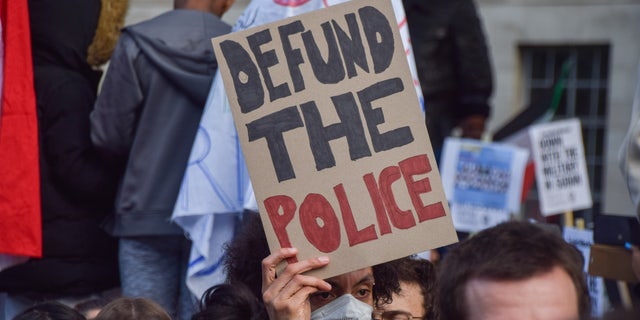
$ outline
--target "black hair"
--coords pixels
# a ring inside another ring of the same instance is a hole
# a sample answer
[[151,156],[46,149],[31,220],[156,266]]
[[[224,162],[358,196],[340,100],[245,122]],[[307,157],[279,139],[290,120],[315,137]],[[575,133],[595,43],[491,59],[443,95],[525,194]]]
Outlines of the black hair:
[[[412,256],[410,256],[385,263],[396,273],[397,281],[417,285],[420,289],[423,299],[422,305],[425,311],[423,319],[428,320],[434,320],[439,319],[439,306],[437,278],[435,266],[428,260]],[[393,293],[400,294],[400,288]]]
[[226,247],[227,256],[225,260],[225,269],[227,273],[227,283],[233,284],[240,283],[244,285],[257,297],[262,299],[262,260],[270,254],[268,244],[259,214],[256,212],[245,211],[243,215],[243,224],[233,241]]
[[47,301],[45,302],[39,303],[27,309],[13,318],[13,320],[87,320],[82,314],[70,307],[56,301]]
[[237,283],[233,285],[227,284],[221,284],[211,287],[203,294],[200,304],[200,311],[192,316],[191,320],[207,320],[211,319],[222,320],[258,320],[267,319],[267,314],[263,303],[250,290],[247,286],[241,283]]

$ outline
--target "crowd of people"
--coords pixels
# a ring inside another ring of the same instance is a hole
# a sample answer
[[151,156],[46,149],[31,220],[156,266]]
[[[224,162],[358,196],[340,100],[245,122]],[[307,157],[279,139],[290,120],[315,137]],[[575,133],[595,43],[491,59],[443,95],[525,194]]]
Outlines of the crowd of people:
[[[503,319],[590,319],[590,300],[583,268],[584,259],[577,249],[563,240],[560,233],[537,223],[512,221],[486,229],[465,240],[448,252],[444,259],[436,264],[415,256],[411,256],[353,271],[326,279],[305,275],[306,271],[324,267],[331,263],[328,257],[317,257],[287,264],[283,271],[276,273],[277,264],[296,256],[298,250],[284,247],[270,254],[258,214],[250,214],[244,229],[228,248],[231,258],[225,265],[231,275],[226,283],[213,286],[202,295],[199,309],[190,319],[196,320],[213,319],[233,320],[324,319],[426,320]],[[68,306],[57,302],[45,302],[27,309],[13,319],[71,320],[80,319],[112,320],[173,319],[165,310],[150,298],[132,298],[125,297],[115,299],[100,309],[95,317],[89,318]],[[629,311],[624,315],[630,318],[639,314]],[[624,319],[619,312],[612,319]],[[234,260],[244,256],[247,260]]]
[[[39,134],[43,229],[43,257],[0,271],[0,319],[29,320],[164,320],[177,319],[268,320],[371,319],[379,320],[552,319],[565,320],[590,319],[591,308],[581,253],[562,239],[560,233],[532,222],[511,221],[484,230],[451,247],[440,260],[429,261],[414,255],[356,270],[323,280],[305,273],[331,264],[329,257],[321,256],[295,262],[297,248],[281,248],[271,253],[258,212],[243,212],[242,224],[233,241],[226,245],[225,284],[214,284],[198,298],[184,285],[191,243],[178,226],[170,220],[217,65],[209,39],[232,31],[221,19],[234,0],[174,0],[175,10],[120,30],[126,12],[127,0],[29,0]],[[426,124],[437,153],[454,126],[460,128],[464,137],[481,138],[490,111],[489,100],[493,87],[490,60],[481,24],[472,0],[404,1],[418,72],[426,103]],[[640,280],[640,250],[632,248],[633,268]],[[104,77],[96,70],[109,59],[110,64]]]

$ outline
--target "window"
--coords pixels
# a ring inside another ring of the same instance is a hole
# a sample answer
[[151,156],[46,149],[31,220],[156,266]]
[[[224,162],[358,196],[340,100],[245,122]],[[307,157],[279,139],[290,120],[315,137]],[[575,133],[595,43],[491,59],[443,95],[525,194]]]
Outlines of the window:
[[[604,142],[607,119],[607,100],[609,69],[609,45],[544,46],[538,46],[520,45],[519,50],[523,67],[524,89],[524,97],[530,104],[539,103],[549,106],[557,105],[554,119],[559,119],[576,117],[581,120],[585,154],[593,200],[593,209],[577,211],[575,216],[584,218],[588,226],[592,225],[594,215],[600,212],[602,196],[602,185],[605,154]],[[537,205],[537,198],[529,200],[526,206]],[[557,83],[561,90],[554,92]],[[537,196],[532,192],[532,198]],[[533,210],[537,208],[527,208]]]

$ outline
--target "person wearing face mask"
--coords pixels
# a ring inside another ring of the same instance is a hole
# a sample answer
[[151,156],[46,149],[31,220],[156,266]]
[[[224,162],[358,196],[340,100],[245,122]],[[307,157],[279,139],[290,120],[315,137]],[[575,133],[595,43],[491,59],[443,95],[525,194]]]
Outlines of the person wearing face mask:
[[227,273],[226,283],[232,285],[245,285],[262,304],[266,308],[265,319],[364,319],[371,320],[374,305],[389,303],[393,293],[400,292],[400,284],[397,275],[389,263],[385,263],[357,270],[325,280],[301,274],[309,270],[322,267],[330,263],[326,257],[320,257],[289,264],[276,278],[275,267],[279,262],[296,255],[298,251],[293,248],[282,248],[270,255],[262,223],[257,213],[250,212],[245,215],[242,228],[232,242],[228,245],[225,266]]
[[[374,306],[387,304],[391,302],[391,295],[400,293],[400,281],[394,269],[394,263],[385,263],[360,269],[323,280],[316,277],[303,275],[305,272],[326,266],[329,262],[329,257],[318,257],[288,264],[286,268],[276,276],[276,266],[284,260],[295,257],[298,251],[296,248],[282,248],[262,260],[262,276],[263,300],[270,320],[290,319],[333,320],[367,320],[372,319]],[[411,259],[407,257],[400,260]]]
[[328,319],[371,319],[373,311],[373,288],[375,283],[372,267],[367,267],[324,280],[311,276],[306,276],[301,273],[323,267],[329,263],[329,258],[324,256],[305,260],[289,264],[276,278],[276,266],[286,259],[295,257],[298,251],[294,248],[283,248],[265,258],[262,263],[263,273],[263,298],[270,319],[309,319],[313,320]]
[[373,310],[371,306],[358,300],[348,293],[337,298],[330,303],[316,310],[311,313],[311,320],[330,319],[370,319],[372,310]]
[[448,253],[439,265],[438,274],[440,319],[445,320],[541,319],[550,320],[568,320],[589,319],[591,305],[585,275],[583,271],[584,259],[580,252],[573,246],[564,241],[562,237],[535,224],[523,221],[509,221],[484,230],[462,242]]

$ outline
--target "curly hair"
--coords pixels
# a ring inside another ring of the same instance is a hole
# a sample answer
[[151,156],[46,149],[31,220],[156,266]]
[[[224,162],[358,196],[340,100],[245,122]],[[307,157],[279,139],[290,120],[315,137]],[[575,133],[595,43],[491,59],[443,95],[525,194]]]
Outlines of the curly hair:
[[246,212],[243,216],[243,224],[235,238],[226,247],[227,256],[225,262],[225,269],[227,273],[227,278],[226,282],[230,284],[241,283],[247,286],[254,295],[262,300],[262,260],[270,254],[268,244],[259,214],[255,212]]
[[244,285],[239,282],[233,285],[227,284],[221,284],[211,287],[203,294],[200,304],[200,311],[192,316],[191,320],[207,320],[211,319],[222,320],[256,320],[267,319],[266,311],[263,303]]
[[[436,271],[435,267],[430,261],[415,257],[406,257],[385,263],[390,269],[394,270],[395,276],[400,283],[418,284],[423,298],[423,307],[425,311],[423,320],[435,320],[439,319],[439,308],[438,287],[436,277]],[[401,289],[393,292],[399,294]]]

